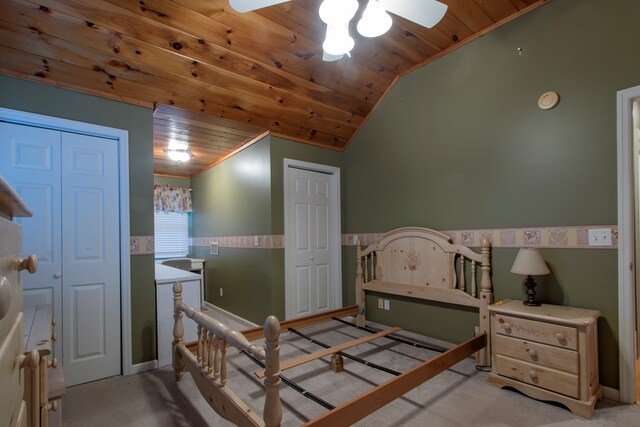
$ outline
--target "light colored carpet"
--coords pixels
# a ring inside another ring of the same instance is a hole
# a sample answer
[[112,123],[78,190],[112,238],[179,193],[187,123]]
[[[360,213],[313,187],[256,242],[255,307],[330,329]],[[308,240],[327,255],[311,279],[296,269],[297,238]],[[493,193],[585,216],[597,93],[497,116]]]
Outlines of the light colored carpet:
[[[492,387],[487,384],[487,373],[476,370],[473,358],[465,360],[359,422],[358,426],[374,427],[403,426],[518,426],[640,426],[640,406],[620,405],[605,401],[598,403],[593,420],[585,420],[575,416],[562,406],[537,401],[514,391]],[[68,426],[232,426],[218,417],[199,394],[189,374],[177,384],[172,370],[168,367],[127,377],[115,377],[69,388],[63,400],[63,425]],[[331,373],[327,357],[284,372],[286,376],[336,406],[382,382],[390,379],[391,375],[345,359],[345,373]],[[348,352],[397,370],[404,371],[433,356],[432,352],[380,338],[372,343],[355,347]],[[246,357],[230,351],[228,384],[260,414],[265,400],[260,381],[252,374],[258,368]],[[325,409],[284,385],[280,388],[283,405],[283,426],[297,426],[323,413]],[[305,329],[304,332],[332,345],[367,334],[349,326],[332,323]],[[318,346],[290,333],[281,336],[281,353],[284,358],[291,358],[319,350]]]

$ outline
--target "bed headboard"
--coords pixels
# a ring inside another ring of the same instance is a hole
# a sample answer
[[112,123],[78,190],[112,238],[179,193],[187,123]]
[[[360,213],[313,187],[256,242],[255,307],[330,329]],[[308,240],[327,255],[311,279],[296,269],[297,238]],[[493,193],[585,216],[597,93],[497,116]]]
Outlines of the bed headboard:
[[[488,240],[483,240],[480,254],[463,245],[453,244],[448,236],[432,229],[415,227],[406,227],[393,230],[380,236],[375,243],[364,249],[358,243],[356,274],[356,301],[358,308],[357,322],[360,326],[364,325],[366,312],[365,301],[365,294],[367,290],[459,305],[475,307],[479,308],[479,331],[489,333],[489,320],[488,307],[493,301],[492,287],[490,275],[490,244]],[[488,357],[480,363],[488,362]],[[481,277],[478,285],[477,276]]]

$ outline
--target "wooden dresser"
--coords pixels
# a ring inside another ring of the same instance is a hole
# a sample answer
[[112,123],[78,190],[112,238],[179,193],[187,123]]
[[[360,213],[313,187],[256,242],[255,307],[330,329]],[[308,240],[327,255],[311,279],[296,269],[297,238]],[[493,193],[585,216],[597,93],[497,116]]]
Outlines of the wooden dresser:
[[37,261],[34,256],[25,261],[20,258],[22,250],[22,231],[20,226],[12,221],[12,217],[31,216],[29,210],[0,175],[0,386],[0,426],[27,426],[27,407],[23,399],[24,376],[21,370],[35,368],[37,357],[35,353],[25,356],[23,350],[22,284],[19,271],[28,268],[33,274],[37,266]]
[[537,307],[523,305],[522,301],[502,301],[489,307],[491,317],[492,371],[489,376],[489,383],[498,387],[510,386],[536,399],[557,402],[563,404],[575,414],[587,418],[592,418],[595,403],[601,396],[598,371],[597,332],[597,320],[600,315],[598,311],[543,304]]

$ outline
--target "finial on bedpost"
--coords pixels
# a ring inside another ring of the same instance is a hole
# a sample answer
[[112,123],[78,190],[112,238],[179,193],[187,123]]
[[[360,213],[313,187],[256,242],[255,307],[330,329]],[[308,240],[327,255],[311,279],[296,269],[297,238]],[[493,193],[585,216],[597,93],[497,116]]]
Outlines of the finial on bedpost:
[[489,317],[488,306],[493,303],[493,297],[491,277],[491,271],[490,258],[491,244],[488,239],[483,239],[481,243],[482,263],[482,268],[481,288],[480,299],[481,303],[480,310],[480,333],[487,333],[487,346],[477,353],[478,364],[486,366],[491,365],[490,356],[491,343],[490,340],[490,321]]
[[181,282],[177,281],[173,284],[174,302],[174,324],[173,333],[174,339],[172,343],[172,355],[173,367],[175,371],[176,381],[180,381],[184,373],[184,364],[181,359],[181,355],[177,352],[177,346],[182,343],[184,334],[183,319],[182,321],[183,314],[181,310],[182,304],[182,294],[183,288]]
[[362,247],[359,239],[356,244],[357,253],[356,258],[356,282],[355,284],[357,309],[356,322],[358,326],[364,326],[365,322],[365,293],[363,289],[364,280],[363,275],[362,259],[361,255]]
[[266,396],[264,408],[264,421],[266,427],[280,427],[282,416],[282,410],[279,392],[280,382],[280,373],[279,354],[280,348],[279,343],[280,325],[278,319],[274,316],[269,316],[266,320],[264,326],[264,335],[266,344],[265,353],[265,382]]

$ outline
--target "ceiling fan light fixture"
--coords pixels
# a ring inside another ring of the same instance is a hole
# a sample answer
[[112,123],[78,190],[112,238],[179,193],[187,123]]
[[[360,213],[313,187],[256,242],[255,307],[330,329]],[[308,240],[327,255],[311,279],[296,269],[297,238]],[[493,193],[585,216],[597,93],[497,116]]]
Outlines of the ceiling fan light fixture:
[[377,37],[382,35],[388,31],[392,24],[392,19],[381,4],[376,0],[370,0],[360,20],[357,25],[357,30],[362,36],[369,37]]
[[355,42],[353,38],[349,34],[348,22],[338,25],[327,25],[327,31],[325,40],[323,44],[323,49],[327,54],[337,56],[347,54],[353,49]]
[[351,20],[359,8],[359,4],[357,0],[324,0],[321,4],[319,10],[320,19],[328,25],[339,25],[347,23]]

